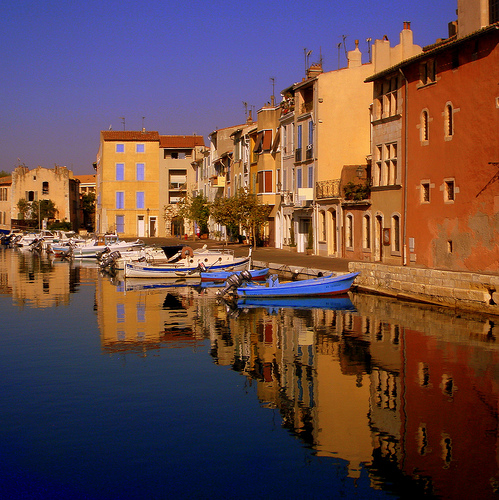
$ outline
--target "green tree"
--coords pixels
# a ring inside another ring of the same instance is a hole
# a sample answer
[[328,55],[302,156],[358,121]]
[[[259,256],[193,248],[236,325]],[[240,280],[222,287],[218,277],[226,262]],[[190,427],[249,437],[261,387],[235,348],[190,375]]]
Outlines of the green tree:
[[17,204],[17,208],[21,217],[19,217],[23,220],[26,220],[31,217],[29,217],[31,212],[31,203],[29,203],[26,199],[22,198],[21,200],[20,198]]
[[238,214],[235,209],[234,198],[220,197],[215,199],[212,203],[210,207],[210,214],[214,221],[219,224],[227,227],[233,225],[237,225],[239,222]]
[[200,230],[201,234],[204,234],[208,232],[208,222],[210,214],[210,204],[205,196],[201,193],[194,197],[189,194],[187,194],[185,198],[178,203],[178,211],[180,216],[196,223]]
[[41,221],[45,219],[55,219],[57,213],[57,209],[54,202],[48,198],[48,200],[44,199],[44,200],[35,201],[31,202],[31,219],[36,220],[37,224],[40,225]]
[[261,204],[255,195],[247,193],[242,188],[234,197],[228,198],[219,198],[214,201],[211,207],[211,215],[216,222],[229,228],[232,226],[240,226],[252,240],[254,246],[261,235],[261,231],[268,220],[268,216],[273,208],[267,204]]
[[0,178],[5,177],[7,177],[11,175],[11,173],[6,172],[3,170],[1,170],[0,173]]
[[94,192],[89,192],[83,194],[81,198],[83,217],[83,222],[84,226],[92,231],[94,229],[95,213],[95,203],[96,197]]

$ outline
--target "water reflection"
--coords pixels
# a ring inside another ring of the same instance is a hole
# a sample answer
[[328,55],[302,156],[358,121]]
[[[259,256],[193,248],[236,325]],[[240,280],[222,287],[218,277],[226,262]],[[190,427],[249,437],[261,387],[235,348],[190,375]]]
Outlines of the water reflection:
[[25,307],[36,308],[54,307],[69,304],[70,294],[78,291],[78,286],[81,281],[80,266],[75,266],[47,255],[25,249],[6,249],[2,247],[0,251],[0,293],[12,295],[13,305],[22,309]]
[[219,301],[212,290],[181,285],[146,288],[101,275],[96,268],[75,265],[3,250],[0,254],[0,292],[12,294],[14,304],[35,307],[51,307],[67,303],[83,281],[95,280],[95,302],[102,352],[110,356],[142,356],[161,355],[161,349],[176,348],[194,349],[208,342],[212,362],[239,373],[256,391],[262,410],[271,409],[279,413],[282,426],[317,457],[338,458],[347,462],[347,476],[357,479],[367,471],[371,487],[403,497],[408,494],[435,495],[443,498],[492,497],[499,487],[498,458],[497,454],[499,357],[496,319],[417,305],[375,296],[353,295],[309,307],[304,303],[240,304],[236,306]]
[[[485,498],[497,490],[498,466],[496,455],[499,351],[496,342],[497,327],[492,319],[434,309],[373,296],[358,295],[345,299],[323,304],[325,308],[294,308],[289,304],[241,304],[237,310],[216,300],[213,293],[189,287],[149,292],[119,292],[125,285],[114,287],[103,280],[102,310],[116,311],[110,331],[102,324],[103,348],[126,344],[135,350],[134,338],[143,345],[166,346],[192,345],[209,337],[213,362],[234,369],[255,384],[262,407],[279,409],[283,425],[319,456],[340,457],[348,462],[348,476],[358,479],[364,466],[368,469],[373,487],[398,491],[407,481],[422,494],[435,494],[450,498],[470,494]],[[113,307],[103,300],[117,300]]]

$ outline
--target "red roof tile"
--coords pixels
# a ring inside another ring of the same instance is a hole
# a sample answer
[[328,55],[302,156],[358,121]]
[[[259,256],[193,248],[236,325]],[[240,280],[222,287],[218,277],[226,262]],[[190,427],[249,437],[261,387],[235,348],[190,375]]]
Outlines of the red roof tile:
[[156,131],[148,131],[144,132],[140,131],[101,131],[101,135],[104,141],[127,141],[142,142],[159,141],[159,133]]
[[204,146],[204,137],[196,135],[191,136],[179,135],[168,135],[166,136],[160,136],[160,147],[165,148],[193,148],[196,146]]

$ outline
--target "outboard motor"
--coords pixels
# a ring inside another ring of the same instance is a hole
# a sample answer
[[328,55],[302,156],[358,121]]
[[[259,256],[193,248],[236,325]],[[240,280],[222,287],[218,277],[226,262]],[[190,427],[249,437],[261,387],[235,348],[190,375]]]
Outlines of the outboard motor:
[[236,273],[229,276],[226,281],[223,289],[219,290],[217,294],[219,296],[223,296],[228,293],[232,292],[242,285],[244,282],[248,282],[252,280],[251,273],[247,270],[243,270],[238,274]]
[[96,256],[99,261],[102,261],[103,257],[107,254],[111,252],[111,250],[107,246],[101,251],[96,253]]
[[121,255],[119,251],[112,251],[114,252],[106,253],[100,260],[100,265],[101,269],[104,269],[108,267],[113,267],[118,259],[122,256]]
[[30,249],[33,251],[41,252],[43,249],[43,238],[35,238],[30,244]]

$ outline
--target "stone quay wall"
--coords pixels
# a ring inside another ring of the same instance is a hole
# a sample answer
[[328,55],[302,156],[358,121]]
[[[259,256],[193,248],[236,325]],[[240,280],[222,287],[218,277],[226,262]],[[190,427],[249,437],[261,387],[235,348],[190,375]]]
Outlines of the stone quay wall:
[[459,272],[388,265],[362,262],[349,262],[349,272],[360,272],[354,283],[358,291],[386,295],[406,300],[416,301],[460,309],[499,315],[499,276],[466,272]]

